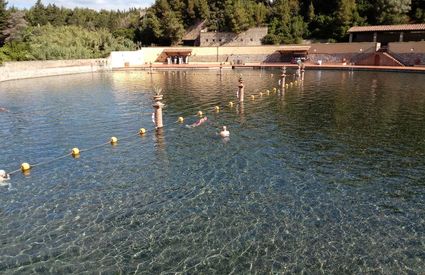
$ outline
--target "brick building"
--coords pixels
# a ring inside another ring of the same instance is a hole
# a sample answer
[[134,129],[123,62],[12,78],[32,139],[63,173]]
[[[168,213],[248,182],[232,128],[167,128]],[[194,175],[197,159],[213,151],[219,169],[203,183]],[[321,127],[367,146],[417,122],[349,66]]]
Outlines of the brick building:
[[356,26],[352,27],[348,30],[349,36],[349,42],[378,42],[385,46],[386,45],[391,42],[398,42],[421,41],[425,41],[425,24],[406,24],[402,25],[390,25],[368,26]]

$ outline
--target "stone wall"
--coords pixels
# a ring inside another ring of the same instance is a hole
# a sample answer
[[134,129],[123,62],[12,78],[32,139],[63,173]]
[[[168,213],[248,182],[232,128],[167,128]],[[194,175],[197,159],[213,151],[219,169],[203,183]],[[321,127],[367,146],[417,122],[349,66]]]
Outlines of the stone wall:
[[257,46],[261,45],[261,40],[266,36],[268,31],[267,27],[262,28],[252,28],[244,32],[237,34],[230,32],[200,32],[200,45],[203,46]]
[[[377,47],[377,43],[367,42],[363,43],[320,43],[301,45],[282,45],[260,46],[247,46],[199,47],[184,47],[184,49],[188,49],[192,51],[189,62],[228,62],[234,64],[256,62],[254,63],[267,62],[281,62],[281,57],[279,51],[286,49],[292,49],[303,48],[303,50],[308,50],[310,59],[313,63],[321,59],[323,63],[341,63],[344,58],[349,62],[351,60],[355,61],[361,59],[365,54],[375,52]],[[145,63],[146,64],[158,62],[158,59],[165,49],[171,49],[168,47],[148,47],[141,49]]]
[[388,52],[403,63],[408,66],[425,66],[425,41],[421,41],[419,42],[407,42],[389,43],[388,48]]
[[44,61],[31,61],[11,62],[7,62],[0,66],[0,82],[9,80],[40,77],[60,75],[95,72],[109,69],[108,60],[106,59],[85,59],[83,60],[66,60]]

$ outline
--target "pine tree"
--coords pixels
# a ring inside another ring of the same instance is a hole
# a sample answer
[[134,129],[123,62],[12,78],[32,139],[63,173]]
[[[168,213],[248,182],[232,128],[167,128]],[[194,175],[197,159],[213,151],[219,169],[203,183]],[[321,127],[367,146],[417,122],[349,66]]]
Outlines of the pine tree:
[[377,0],[376,3],[377,18],[377,22],[381,24],[398,24],[407,23],[409,19],[407,15],[411,8],[411,0]]
[[5,38],[3,34],[2,34],[5,29],[6,29],[9,15],[6,6],[7,6],[7,2],[3,0],[0,0],[0,46],[2,46]]
[[2,33],[5,38],[5,43],[12,42],[18,42],[22,41],[23,37],[23,33],[24,31],[27,27],[27,23],[24,17],[25,13],[22,11],[16,11],[11,14],[8,20],[6,28],[4,29]]
[[335,26],[335,38],[340,40],[344,38],[347,34],[347,30],[352,26],[361,23],[361,19],[358,13],[356,4],[355,0],[341,0],[338,6],[338,10],[336,11],[335,18],[336,23]]

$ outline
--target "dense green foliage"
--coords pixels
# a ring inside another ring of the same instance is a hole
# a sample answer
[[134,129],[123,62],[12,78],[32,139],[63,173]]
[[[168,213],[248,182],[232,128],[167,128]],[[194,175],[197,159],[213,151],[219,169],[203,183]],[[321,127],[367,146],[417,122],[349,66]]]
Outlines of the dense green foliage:
[[157,0],[148,10],[132,9],[125,11],[112,11],[102,10],[98,11],[82,8],[68,9],[51,4],[45,5],[39,0],[28,10],[18,10],[12,7],[8,9],[6,1],[0,0],[0,62],[6,60],[56,59],[81,58],[93,58],[107,56],[111,50],[135,49],[137,45],[172,45],[179,44],[187,29],[195,24],[205,20],[207,28],[211,31],[229,31],[239,33],[251,27],[268,26],[269,32],[262,42],[266,44],[297,43],[305,39],[316,39],[336,41],[347,41],[347,29],[354,25],[425,23],[425,0],[250,0]]
[[[420,23],[425,22],[425,0],[285,0],[213,0],[209,1],[201,0],[156,0],[152,7],[148,9],[146,15],[141,22],[138,39],[143,45],[158,44],[168,45],[180,42],[184,33],[181,29],[186,29],[198,20],[206,19],[209,31],[228,31],[239,33],[255,26],[269,26],[269,33],[264,39],[263,43],[269,44],[290,43],[296,43],[307,38],[340,41],[347,41],[347,30],[354,25],[394,24],[407,23]],[[173,27],[168,26],[172,23]]]

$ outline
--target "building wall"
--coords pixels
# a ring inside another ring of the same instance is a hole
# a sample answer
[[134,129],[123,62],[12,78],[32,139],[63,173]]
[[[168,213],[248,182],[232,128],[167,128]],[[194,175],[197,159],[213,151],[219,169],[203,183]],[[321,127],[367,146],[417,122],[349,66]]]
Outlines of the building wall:
[[85,59],[83,60],[66,60],[44,61],[29,61],[11,62],[7,62],[0,66],[0,82],[9,80],[40,77],[60,75],[93,72],[108,70],[109,66],[107,59]]
[[112,52],[110,55],[109,59],[109,63],[111,68],[116,68],[129,67],[140,66],[144,64],[143,52],[139,50],[140,51],[128,51]]
[[[368,42],[362,43],[320,43],[305,45],[293,45],[251,46],[241,46],[237,47],[233,46],[213,47],[184,47],[184,49],[191,49],[192,53],[189,58],[189,62],[226,62],[234,64],[256,62],[281,62],[281,56],[278,51],[288,47],[293,47],[306,46],[309,52],[309,58],[314,62],[321,60],[325,63],[341,63],[343,58],[349,60],[357,58],[365,53],[375,52],[377,47],[377,43]],[[142,48],[145,64],[158,62],[158,58],[167,47],[150,47],[146,48]]]
[[261,40],[266,36],[268,31],[266,27],[262,28],[252,28],[246,31],[239,34],[228,32],[200,32],[200,45],[203,46],[257,46],[261,45]]
[[425,66],[425,41],[421,41],[419,42],[407,42],[389,43],[388,48],[389,53],[402,62],[406,65],[411,66],[419,65],[420,66]]

